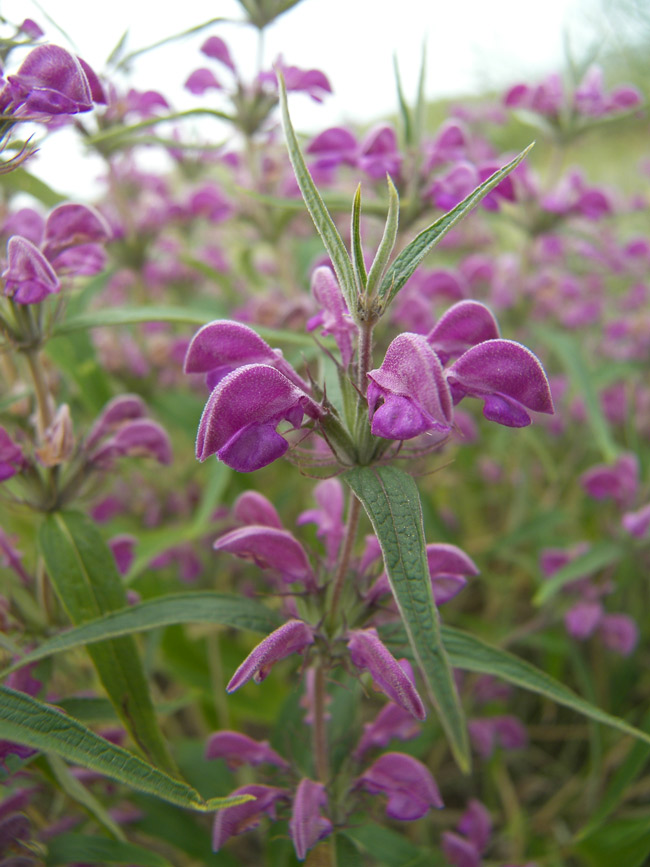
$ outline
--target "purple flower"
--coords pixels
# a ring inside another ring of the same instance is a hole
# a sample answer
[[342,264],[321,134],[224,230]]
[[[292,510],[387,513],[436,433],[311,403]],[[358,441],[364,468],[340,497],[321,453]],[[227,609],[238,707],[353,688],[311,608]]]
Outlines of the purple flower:
[[359,154],[357,160],[358,167],[373,179],[383,179],[387,174],[394,178],[399,175],[402,158],[398,151],[396,134],[392,126],[386,124],[382,124],[370,130],[359,146]]
[[121,534],[110,539],[108,543],[114,557],[118,569],[121,575],[125,575],[129,570],[134,559],[135,554],[134,549],[138,541],[135,536],[128,534]]
[[558,116],[564,104],[564,97],[562,83],[560,76],[552,73],[544,82],[534,87],[523,84],[518,84],[509,89],[504,99],[505,105],[512,108],[524,108],[554,118]]
[[546,375],[539,361],[533,353],[521,344],[509,340],[491,339],[482,342],[466,351],[447,371],[447,377],[455,405],[466,396],[476,397],[484,401],[483,415],[488,419],[510,427],[524,427],[532,422],[526,409],[550,414],[554,412],[550,389]]
[[596,500],[613,499],[620,507],[629,506],[636,496],[639,482],[639,465],[637,456],[631,452],[622,455],[613,466],[598,464],[586,471],[580,478],[582,486],[588,495]]
[[320,814],[320,808],[327,806],[327,795],[323,784],[315,782],[309,779],[302,779],[298,785],[294,798],[292,816],[289,822],[289,830],[298,859],[304,860],[309,849],[332,832],[333,827],[331,821]]
[[92,95],[87,78],[78,59],[64,49],[54,45],[40,45],[32,50],[14,75],[8,76],[7,81],[0,95],[0,109],[6,113],[15,113],[19,107],[24,106],[24,113],[48,115],[71,114],[88,111],[92,108]]
[[110,227],[102,215],[95,209],[85,205],[72,203],[65,203],[53,209],[48,216],[45,222],[43,244],[42,250],[47,259],[55,265],[57,256],[63,251],[71,247],[93,243],[105,242],[111,239],[112,233]]
[[230,796],[251,795],[256,799],[238,805],[219,810],[216,814],[213,828],[212,847],[214,852],[218,852],[230,838],[258,826],[264,813],[275,820],[275,807],[277,800],[288,800],[288,794],[284,789],[256,784],[248,784],[232,792]]
[[602,605],[598,602],[593,600],[585,600],[577,603],[570,608],[566,613],[564,617],[564,621],[567,632],[573,637],[580,640],[584,640],[593,634],[602,619],[603,613]]
[[315,586],[315,576],[303,547],[288,530],[266,525],[248,525],[231,531],[220,537],[214,542],[213,549],[227,551],[242,559],[250,560],[263,569],[271,569],[278,573],[286,583],[301,582],[310,587]]
[[215,320],[202,327],[193,337],[188,348],[184,364],[184,373],[206,373],[208,387],[213,388],[230,372],[245,365],[262,364],[275,367],[296,385],[302,388],[308,387],[283,357],[280,350],[271,348],[254,330],[243,324],[230,320]]
[[343,516],[344,506],[344,496],[342,484],[336,479],[328,479],[318,483],[314,489],[314,496],[320,508],[306,511],[300,514],[296,522],[298,526],[314,522],[317,526],[317,536],[325,540],[328,566],[333,566],[344,534]]
[[380,368],[368,372],[368,403],[372,434],[390,439],[409,439],[429,431],[445,433],[451,430],[453,415],[452,399],[440,361],[424,336],[412,333],[403,333],[392,341]]
[[332,334],[339,349],[344,367],[348,367],[354,352],[354,342],[358,334],[358,329],[352,320],[346,303],[334,274],[329,267],[321,266],[314,270],[311,281],[311,290],[315,299],[322,309],[317,315],[309,319],[307,326],[307,330],[311,331],[320,326],[322,335]]
[[14,236],[9,239],[7,246],[7,255],[8,265],[1,277],[5,280],[5,294],[13,299],[16,303],[23,304],[41,303],[48,295],[58,293],[61,287],[58,278],[51,265],[35,245],[25,238],[18,236]]
[[356,164],[358,145],[356,139],[348,129],[340,127],[334,127],[324,131],[314,138],[306,148],[306,153],[316,158],[311,164],[314,168],[323,170],[332,169],[343,163],[350,165]]
[[624,614],[607,614],[602,617],[599,626],[599,632],[603,645],[609,649],[623,656],[629,656],[637,645],[639,637],[639,631],[636,623],[632,618]]
[[[391,702],[384,706],[372,722],[364,724],[363,734],[353,755],[359,761],[369,749],[386,747],[391,739],[406,741],[414,738],[420,733],[420,726],[409,711],[398,705]],[[403,659],[398,663],[409,679],[414,682],[413,672],[409,660]]]
[[105,470],[111,468],[116,458],[127,457],[150,457],[167,466],[172,462],[171,444],[168,435],[160,425],[149,419],[144,418],[128,421],[119,427],[114,434],[90,454],[90,462],[97,468]]
[[287,91],[300,91],[306,93],[312,100],[321,103],[326,95],[332,92],[331,86],[324,73],[316,69],[303,70],[297,67],[284,65],[282,57],[278,57],[274,65],[274,71],[262,71],[258,76],[258,81],[262,84],[270,84],[277,89],[277,76],[275,70],[281,70]]
[[208,740],[205,752],[205,759],[224,759],[229,769],[233,770],[243,764],[255,766],[265,763],[271,764],[283,769],[288,769],[289,765],[280,755],[269,746],[268,741],[259,742],[243,734],[232,731],[221,731],[212,735]]
[[231,679],[227,687],[227,692],[232,693],[252,679],[257,683],[261,683],[267,676],[273,664],[294,653],[302,652],[305,648],[314,643],[314,637],[311,628],[303,622],[298,620],[291,620],[270,634],[259,644],[254,649],[239,667]]
[[238,497],[233,506],[233,515],[239,522],[249,525],[260,525],[283,529],[282,522],[276,509],[268,499],[258,492],[250,490],[245,492]]
[[207,68],[199,68],[192,72],[185,82],[184,87],[191,93],[195,95],[202,95],[209,89],[221,89],[221,85],[211,70]]
[[480,852],[483,852],[487,846],[492,832],[492,823],[490,814],[486,807],[478,800],[472,799],[469,803],[467,809],[463,815],[457,827],[458,831],[467,837]]
[[20,472],[26,464],[22,450],[11,438],[4,427],[0,427],[0,482],[5,481]]
[[418,720],[426,719],[426,711],[413,682],[378,637],[376,628],[360,630],[353,630],[348,633],[348,645],[351,660],[357,668],[369,671],[374,685],[392,700]]
[[471,720],[468,723],[468,731],[472,742],[479,755],[485,759],[489,757],[498,743],[504,750],[511,750],[525,747],[528,741],[527,733],[523,724],[516,717],[509,715],[498,716]]
[[444,313],[427,336],[427,340],[438,356],[444,366],[450,359],[458,357],[471,347],[487,340],[499,338],[499,328],[495,318],[489,309],[478,301],[464,300],[455,304]]
[[623,515],[621,522],[622,526],[627,533],[636,538],[643,538],[646,534],[650,525],[650,503],[635,512],[628,512]]
[[471,841],[453,832],[443,832],[441,839],[441,847],[445,856],[454,867],[480,867],[481,861],[480,853],[475,845]]
[[234,74],[236,70],[227,46],[222,38],[215,36],[211,36],[205,41],[201,47],[201,52],[206,56],[216,60],[229,68]]
[[423,817],[431,807],[440,808],[444,806],[437,786],[428,769],[416,759],[406,754],[394,752],[382,755],[358,780],[356,784],[372,794],[385,794],[388,798],[386,813],[388,817],[403,821],[411,821]]
[[302,390],[276,369],[264,364],[248,364],[227,375],[214,389],[206,405],[199,426],[196,447],[197,458],[202,461],[214,454],[227,465],[240,472],[249,472],[262,468],[284,455],[288,448],[288,443],[275,429],[282,420],[287,420],[295,427],[299,426],[305,413],[315,420],[323,413],[320,407]]

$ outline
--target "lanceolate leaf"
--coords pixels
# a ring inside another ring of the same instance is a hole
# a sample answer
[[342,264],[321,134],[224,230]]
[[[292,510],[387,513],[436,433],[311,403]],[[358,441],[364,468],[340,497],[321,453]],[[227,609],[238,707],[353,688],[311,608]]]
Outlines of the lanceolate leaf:
[[37,750],[58,755],[72,763],[94,771],[140,791],[153,795],[176,805],[203,812],[219,809],[251,798],[216,798],[206,801],[190,786],[170,776],[137,756],[97,735],[78,721],[55,708],[32,697],[4,686],[0,686],[0,738],[25,745]]
[[505,166],[480,185],[454,208],[420,233],[397,257],[386,272],[379,288],[379,296],[383,301],[383,308],[387,307],[404,285],[425,257],[454,225],[468,213],[522,161],[531,148],[532,144]]
[[137,867],[171,867],[171,862],[147,848],[128,842],[112,840],[96,835],[88,835],[68,833],[56,836],[48,845],[47,867],[54,867],[54,865],[69,865],[73,863],[80,863],[97,865],[118,864],[137,865]]
[[394,247],[397,235],[399,218],[399,195],[390,177],[387,175],[388,195],[388,211],[383,235],[376,254],[368,274],[367,283],[367,292],[371,296],[376,286],[380,281]]
[[352,258],[357,290],[361,292],[365,290],[367,279],[360,230],[361,200],[361,187],[360,183],[357,187],[353,201],[352,217],[351,222],[351,230]]
[[346,472],[343,477],[364,506],[381,546],[387,573],[414,656],[424,675],[430,697],[437,711],[459,766],[464,770],[469,770],[470,760],[466,724],[444,647],[441,640],[438,615],[433,597],[426,553],[420,500],[417,488],[411,476],[395,467],[359,467]]
[[192,593],[172,594],[143,602],[115,611],[66,631],[48,640],[1,673],[2,676],[29,663],[72,648],[175,624],[190,623],[210,623],[269,634],[284,622],[281,617],[255,600],[240,596],[208,591]]
[[286,90],[282,75],[278,73],[282,119],[288,151],[296,179],[306,206],[329,255],[350,313],[354,318],[357,308],[354,275],[349,254],[310,174],[301,152],[297,137],[292,125],[288,109]]
[[[72,623],[76,625],[98,618],[108,612],[126,607],[125,591],[112,554],[93,522],[80,513],[62,512],[48,515],[40,528],[39,543],[49,576]],[[132,637],[124,637],[101,643],[88,649],[96,670],[116,711],[142,751],[158,765],[168,770],[174,767],[158,724],[136,645]]]
[[[531,664],[464,631],[443,625],[441,629],[443,642],[452,666],[480,674],[489,674],[562,705],[588,718],[650,744],[649,734],[602,710],[579,696],[562,683]],[[407,636],[401,626],[387,626],[381,631],[382,637],[395,652],[403,651],[407,644]]]

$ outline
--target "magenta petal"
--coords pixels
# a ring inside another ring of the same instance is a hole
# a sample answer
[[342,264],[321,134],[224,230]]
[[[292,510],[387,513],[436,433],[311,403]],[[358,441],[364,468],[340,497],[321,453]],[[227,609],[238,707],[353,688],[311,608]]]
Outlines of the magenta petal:
[[595,601],[580,601],[567,611],[565,615],[564,620],[567,631],[571,636],[580,640],[584,640],[593,634],[603,615],[603,610],[601,604]]
[[42,302],[48,295],[58,293],[60,289],[60,284],[57,276],[50,264],[37,247],[25,238],[18,236],[12,236],[9,240],[7,246],[7,253],[8,265],[2,275],[5,282],[5,294],[12,298],[16,303],[29,304]]
[[292,816],[289,822],[289,829],[298,860],[304,860],[309,849],[322,839],[330,834],[333,828],[331,821],[320,815],[320,809],[327,806],[327,795],[323,784],[315,782],[309,779],[302,779],[298,785],[294,798]]
[[102,215],[95,209],[82,204],[66,203],[55,207],[48,216],[45,224],[43,252],[48,259],[52,258],[63,250],[76,245],[108,241],[113,236],[110,227]]
[[418,819],[425,815],[431,807],[440,808],[444,806],[437,786],[431,774],[423,764],[409,755],[393,752],[382,756],[358,779],[358,784],[372,794],[385,794],[388,798],[386,813],[391,818],[404,821],[410,821]]
[[262,569],[271,569],[277,571],[287,583],[297,581],[310,585],[314,585],[315,577],[304,549],[289,531],[269,526],[259,525],[249,525],[229,532],[217,539],[213,546],[215,550],[223,550],[243,559],[251,560]]
[[242,523],[249,525],[260,525],[282,529],[283,527],[279,514],[273,505],[268,499],[258,492],[250,490],[245,492],[238,497],[233,506],[233,516]]
[[348,644],[351,660],[357,668],[369,671],[375,686],[419,721],[426,718],[426,711],[413,682],[404,671],[398,662],[379,639],[376,629],[350,630]]
[[61,47],[54,45],[40,45],[30,52],[15,75],[9,76],[8,80],[12,87],[20,90],[24,95],[20,102],[25,102],[26,109],[31,112],[55,115],[63,113],[69,114],[87,111],[92,108],[92,96],[88,82],[78,59]]
[[409,439],[427,431],[450,431],[453,415],[452,400],[439,359],[424,336],[412,333],[403,333],[392,341],[380,368],[369,372],[368,402],[372,433],[390,439]]
[[485,341],[467,350],[447,371],[448,380],[456,403],[466,396],[477,397],[485,402],[484,415],[489,419],[508,426],[521,427],[530,423],[530,418],[524,408],[551,414],[554,410],[547,377],[539,361],[533,353],[521,344],[508,340],[495,339]]
[[455,867],[480,867],[481,863],[481,857],[479,851],[473,842],[453,832],[443,832],[441,839],[441,847],[448,862]]
[[639,631],[636,622],[630,617],[624,614],[607,614],[602,617],[598,629],[603,645],[609,649],[623,656],[628,656],[634,651],[639,639]]
[[455,304],[446,311],[427,336],[427,340],[438,355],[442,364],[455,357],[459,356],[471,347],[487,340],[499,338],[499,330],[497,322],[490,310],[484,305],[476,301],[464,300]]
[[243,734],[232,731],[218,731],[208,739],[205,752],[205,759],[224,759],[231,770],[242,764],[248,764],[252,766],[268,763],[283,769],[288,769],[289,765],[279,754],[270,747],[267,741],[260,742]]
[[201,47],[201,52],[206,56],[216,60],[228,67],[233,72],[235,72],[235,66],[233,62],[227,46],[223,39],[216,36],[212,36],[207,39]]
[[185,82],[185,88],[191,93],[195,95],[201,95],[209,89],[221,89],[221,85],[211,70],[206,68],[199,68],[192,72]]
[[458,830],[467,837],[476,847],[480,852],[484,851],[488,844],[492,830],[492,823],[490,813],[486,807],[478,800],[472,799],[469,804],[458,825]]
[[226,689],[230,694],[252,679],[257,683],[261,683],[265,679],[274,663],[294,653],[302,652],[305,648],[314,643],[314,637],[311,628],[304,622],[297,620],[291,620],[270,634],[259,644],[254,649],[239,667],[231,679]]
[[218,852],[230,838],[258,826],[263,813],[275,819],[275,805],[278,800],[288,799],[288,793],[284,790],[279,788],[255,784],[250,784],[239,788],[231,793],[232,797],[247,794],[254,796],[254,800],[248,801],[242,804],[222,809],[216,813],[213,829],[212,846],[214,852]]

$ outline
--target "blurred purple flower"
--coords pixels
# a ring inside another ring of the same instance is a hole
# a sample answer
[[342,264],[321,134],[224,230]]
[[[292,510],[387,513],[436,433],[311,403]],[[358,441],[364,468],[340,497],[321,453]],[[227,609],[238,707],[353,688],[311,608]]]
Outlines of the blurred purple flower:
[[321,103],[326,95],[332,92],[331,86],[325,74],[319,70],[315,69],[303,70],[297,67],[284,65],[281,55],[274,64],[274,70],[259,72],[258,81],[262,84],[270,84],[277,89],[277,76],[275,70],[281,70],[287,91],[298,91],[306,93],[312,100]]
[[231,796],[252,795],[255,799],[238,805],[219,810],[216,814],[213,827],[212,846],[214,852],[218,852],[230,838],[258,826],[261,820],[262,814],[268,815],[271,819],[275,819],[275,806],[278,800],[288,800],[288,794],[285,789],[256,784],[250,784],[239,788],[230,794]]
[[554,412],[548,380],[540,362],[532,352],[522,345],[511,340],[494,339],[484,341],[466,351],[447,371],[447,377],[455,405],[466,396],[475,397],[484,401],[483,415],[488,419],[510,427],[522,427],[531,424],[531,419],[526,409],[550,414]]
[[112,232],[109,225],[103,216],[95,209],[85,205],[72,203],[65,203],[53,209],[49,214],[45,222],[42,250],[44,255],[55,265],[55,258],[64,250],[82,244],[106,242],[112,238]]
[[348,647],[352,663],[358,668],[369,672],[375,687],[418,720],[426,719],[426,711],[412,679],[404,671],[402,667],[379,639],[376,628],[359,630],[351,630],[348,634]]
[[639,483],[639,464],[637,456],[631,452],[622,455],[613,466],[597,464],[581,475],[580,480],[583,488],[590,497],[597,500],[612,499],[622,508],[631,504],[635,499]]
[[579,602],[574,605],[565,613],[564,620],[565,626],[567,631],[571,636],[580,640],[584,640],[593,634],[601,620],[603,613],[603,609],[601,604],[594,600],[585,600]]
[[342,484],[336,479],[327,479],[315,485],[314,496],[319,508],[308,510],[300,514],[296,522],[298,526],[308,523],[315,523],[317,527],[317,536],[324,540],[327,553],[327,562],[330,567],[334,566],[338,552],[344,533],[343,515],[344,507],[344,494]]
[[309,319],[306,325],[308,332],[320,327],[322,336],[333,335],[339,349],[344,367],[348,367],[354,353],[354,343],[358,334],[358,330],[349,313],[346,303],[334,274],[329,267],[322,266],[315,269],[311,279],[311,290],[314,297],[321,308],[320,312]]
[[221,85],[212,71],[207,68],[199,68],[192,72],[185,82],[184,87],[191,93],[195,95],[201,95],[210,89],[222,89]]
[[315,158],[310,163],[314,168],[322,170],[332,169],[343,163],[350,165],[356,165],[358,146],[357,140],[348,129],[341,127],[334,127],[324,131],[315,137],[306,148],[306,153]]
[[525,84],[517,84],[508,90],[504,98],[504,104],[510,108],[522,108],[554,118],[559,115],[564,105],[564,95],[562,83],[560,76],[552,73],[544,82],[536,86],[529,86]]
[[492,832],[492,823],[490,814],[486,807],[478,800],[473,799],[469,801],[467,809],[461,818],[457,827],[457,830],[468,838],[478,850],[479,852],[483,852],[487,846]]
[[118,569],[121,575],[125,575],[129,570],[134,559],[135,554],[134,549],[139,540],[134,536],[129,534],[120,534],[110,539],[108,543],[114,557]]
[[445,433],[451,430],[453,415],[451,396],[440,361],[424,336],[412,333],[403,333],[393,340],[389,346],[381,367],[368,373],[369,382],[367,395],[372,434],[390,439],[409,439],[429,431]]
[[259,644],[254,649],[239,667],[231,679],[227,687],[227,692],[232,693],[252,679],[257,683],[261,683],[267,676],[273,664],[294,653],[299,653],[315,642],[311,628],[303,622],[298,620],[290,620],[269,635]]
[[515,717],[510,715],[490,717],[473,719],[468,722],[468,730],[471,742],[481,757],[485,759],[489,757],[497,744],[507,751],[525,747],[528,742],[528,736],[523,723]]
[[650,503],[634,512],[628,512],[623,515],[621,522],[622,526],[628,534],[636,538],[643,538],[650,527]]
[[599,634],[604,646],[622,656],[629,656],[635,648],[639,639],[639,633],[638,626],[632,618],[624,614],[604,614],[599,625]]
[[279,514],[271,502],[258,491],[249,490],[240,495],[233,505],[233,514],[237,521],[247,525],[259,525],[276,528],[282,530],[283,526]]
[[205,41],[201,47],[201,52],[206,56],[216,60],[229,68],[233,73],[237,72],[226,43],[220,37],[212,36]]
[[480,867],[481,861],[481,856],[479,851],[472,841],[454,832],[447,831],[442,833],[441,838],[441,847],[443,852],[449,863],[455,867]]
[[382,794],[387,796],[388,800],[386,811],[387,817],[403,821],[411,821],[423,817],[431,807],[440,808],[444,806],[437,786],[428,769],[416,759],[406,754],[391,752],[383,755],[359,778],[356,785],[363,788],[371,794]]
[[0,482],[7,480],[18,473],[27,465],[22,450],[11,438],[5,428],[0,427]]
[[320,815],[320,809],[327,806],[328,798],[323,784],[315,782],[309,779],[302,779],[298,785],[293,802],[292,816],[289,822],[289,830],[298,860],[304,860],[309,849],[332,832],[333,826],[330,820]]
[[387,174],[394,178],[398,177],[400,170],[402,158],[398,151],[396,134],[392,126],[386,124],[382,124],[370,130],[364,138],[360,145],[357,160],[358,167],[373,179],[383,179]]
[[305,414],[316,420],[323,412],[310,396],[274,368],[264,364],[248,364],[228,374],[214,389],[205,407],[198,430],[196,448],[197,458],[202,461],[214,454],[227,465],[240,472],[251,472],[266,466],[285,454],[289,444],[275,429],[282,420],[288,420],[295,428],[300,425]]
[[289,765],[279,754],[270,747],[268,741],[259,742],[243,734],[233,731],[219,731],[209,737],[206,747],[205,754],[205,759],[224,759],[231,771],[244,764],[255,766],[265,763],[271,764],[282,769],[288,769]]

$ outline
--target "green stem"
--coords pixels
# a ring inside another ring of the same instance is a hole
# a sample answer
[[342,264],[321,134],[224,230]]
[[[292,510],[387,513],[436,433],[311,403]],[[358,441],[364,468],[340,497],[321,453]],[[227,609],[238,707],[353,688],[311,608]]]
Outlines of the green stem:
[[316,772],[318,778],[322,783],[326,784],[329,778],[329,769],[326,718],[326,702],[325,671],[322,661],[317,664],[315,671],[314,698],[314,714],[313,737]]
[[25,354],[33,382],[37,405],[37,423],[39,439],[42,440],[45,432],[52,422],[53,418],[49,391],[39,351],[34,349],[27,349]]

